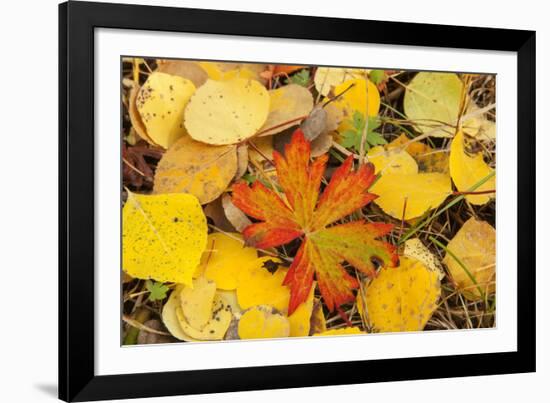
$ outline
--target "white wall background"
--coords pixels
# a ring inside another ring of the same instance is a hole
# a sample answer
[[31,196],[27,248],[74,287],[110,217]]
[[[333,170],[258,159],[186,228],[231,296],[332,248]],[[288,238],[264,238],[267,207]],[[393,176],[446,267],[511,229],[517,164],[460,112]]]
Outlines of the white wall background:
[[[0,329],[0,397],[5,402],[32,402],[53,401],[56,397],[57,359],[57,6],[58,0],[25,0],[0,3],[0,267],[2,278],[0,297],[3,314]],[[136,0],[123,2],[205,8],[403,21],[529,29],[537,30],[537,188],[538,221],[537,230],[538,373],[533,374],[296,389],[289,390],[250,392],[143,400],[149,402],[222,402],[331,401],[355,401],[462,402],[523,400],[527,397],[548,396],[547,382],[550,376],[550,361],[548,311],[550,304],[546,295],[546,286],[550,279],[543,255],[548,239],[547,233],[550,223],[547,213],[549,159],[546,154],[550,146],[547,124],[550,59],[550,28],[543,2],[532,0],[517,2],[466,0],[452,3],[425,0],[361,1],[278,0],[274,1],[219,0],[143,1]]]

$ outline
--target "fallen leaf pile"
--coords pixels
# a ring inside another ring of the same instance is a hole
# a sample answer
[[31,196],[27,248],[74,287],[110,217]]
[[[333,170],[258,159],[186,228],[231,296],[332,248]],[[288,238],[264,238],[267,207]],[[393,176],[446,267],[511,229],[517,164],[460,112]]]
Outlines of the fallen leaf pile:
[[496,276],[495,258],[496,140],[494,76],[351,68],[139,58],[123,58],[122,233],[122,289],[124,344],[144,344],[321,336],[361,337],[371,333],[490,327],[495,326]]

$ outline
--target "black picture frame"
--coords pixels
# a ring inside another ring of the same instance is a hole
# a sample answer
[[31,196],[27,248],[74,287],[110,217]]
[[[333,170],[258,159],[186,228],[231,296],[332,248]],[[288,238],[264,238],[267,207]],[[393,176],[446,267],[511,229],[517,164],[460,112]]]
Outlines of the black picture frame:
[[[81,401],[330,385],[527,372],[535,372],[535,31],[451,26],[222,11],[70,1],[59,5],[59,327],[59,398],[66,401]],[[508,51],[517,52],[518,130],[518,196],[517,352],[496,353],[293,365],[98,376],[94,373],[94,28],[110,28],[300,39]]]

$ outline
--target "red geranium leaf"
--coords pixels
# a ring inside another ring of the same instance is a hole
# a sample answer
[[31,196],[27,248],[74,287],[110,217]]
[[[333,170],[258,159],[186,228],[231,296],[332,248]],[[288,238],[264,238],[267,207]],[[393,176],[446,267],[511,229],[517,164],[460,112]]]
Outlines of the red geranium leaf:
[[326,305],[330,310],[354,299],[352,290],[358,287],[357,280],[345,270],[341,263],[347,262],[367,275],[374,275],[376,264],[394,267],[399,263],[394,245],[376,239],[387,234],[394,228],[391,224],[369,223],[361,220],[329,226],[366,205],[377,197],[367,191],[375,179],[373,164],[361,165],[357,170],[353,170],[353,157],[349,157],[336,171],[320,198],[319,192],[328,156],[324,155],[310,163],[310,144],[299,128],[294,133],[291,141],[285,148],[285,156],[274,151],[274,160],[280,185],[284,191],[284,198],[257,181],[250,187],[241,181],[233,186],[233,203],[248,215],[261,221],[245,228],[243,234],[248,244],[261,248],[265,248],[283,245],[301,236],[305,237],[283,282],[291,291],[288,313],[292,314],[299,305],[307,299],[315,277]]

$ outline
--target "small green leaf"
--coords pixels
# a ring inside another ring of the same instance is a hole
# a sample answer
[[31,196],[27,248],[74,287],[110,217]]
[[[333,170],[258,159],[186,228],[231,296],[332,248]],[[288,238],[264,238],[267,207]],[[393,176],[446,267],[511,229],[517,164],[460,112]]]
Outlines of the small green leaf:
[[153,281],[151,280],[147,280],[145,284],[147,289],[150,293],[149,298],[150,301],[157,301],[165,299],[167,295],[166,294],[169,289],[169,287],[162,283]]
[[367,141],[371,146],[382,145],[387,144],[387,141],[378,133],[369,131],[367,135]]
[[[355,111],[349,123],[353,126],[353,129],[349,129],[340,134],[342,138],[341,143],[344,147],[358,151],[361,149],[361,142],[365,125],[364,115],[357,111]],[[387,141],[383,138],[381,134],[374,132],[381,124],[380,119],[376,116],[368,117],[368,123],[365,146],[365,150],[369,150],[371,146],[387,144]]]
[[309,84],[310,78],[310,74],[309,70],[305,69],[298,72],[290,77],[286,80],[286,84],[291,84],[291,83],[299,85],[305,87]]
[[377,85],[381,83],[385,78],[386,75],[385,74],[384,70],[372,70],[369,75],[369,79],[375,84]]

